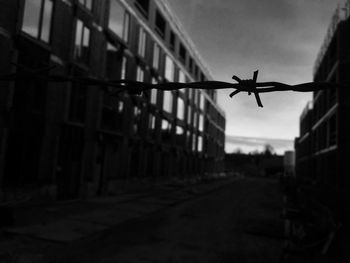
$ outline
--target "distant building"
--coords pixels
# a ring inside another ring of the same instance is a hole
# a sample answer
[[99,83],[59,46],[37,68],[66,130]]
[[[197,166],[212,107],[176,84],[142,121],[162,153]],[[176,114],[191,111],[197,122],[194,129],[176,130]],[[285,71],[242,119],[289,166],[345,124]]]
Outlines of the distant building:
[[[300,136],[295,140],[296,158],[296,173],[299,178],[308,178],[313,181],[322,184],[342,188],[350,186],[349,168],[348,164],[350,153],[350,127],[349,123],[350,101],[350,89],[330,89],[314,92],[312,102],[305,109],[300,118]],[[314,74],[314,81],[321,82],[344,83],[350,83],[350,22],[349,18],[350,10],[350,2],[348,1],[345,7],[337,10],[334,16],[326,38],[316,62]]]
[[284,154],[284,160],[283,158],[284,168],[284,176],[293,176],[294,178],[295,172],[295,152],[293,151],[286,151]]
[[[202,173],[220,171],[223,166],[225,134],[225,113],[218,107],[216,91],[185,90],[161,92],[154,89],[139,97],[122,94],[117,97],[110,96],[104,89],[95,85],[84,85],[77,83],[52,83],[43,78],[30,81],[0,82],[0,192],[6,193],[18,190],[41,194],[46,193],[60,199],[70,199],[85,196],[100,195],[117,191],[130,179],[143,179],[164,180],[169,177],[188,178]],[[116,79],[127,79],[148,82],[188,82],[212,79],[211,75],[194,46],[167,5],[160,0],[20,0],[18,1],[0,1],[0,75],[23,71],[23,67],[36,71],[49,66],[57,66],[53,70],[39,74],[56,74],[93,77],[105,80]]]

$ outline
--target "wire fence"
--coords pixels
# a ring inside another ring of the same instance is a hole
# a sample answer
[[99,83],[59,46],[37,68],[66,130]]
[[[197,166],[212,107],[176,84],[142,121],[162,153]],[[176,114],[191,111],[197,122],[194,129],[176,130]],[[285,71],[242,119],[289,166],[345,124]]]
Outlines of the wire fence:
[[63,75],[49,74],[55,67],[46,67],[41,69],[33,70],[16,64],[15,66],[20,69],[15,73],[0,75],[0,81],[11,81],[24,80],[32,81],[36,79],[39,80],[45,80],[51,82],[71,82],[88,85],[96,85],[102,87],[111,95],[117,95],[122,92],[127,92],[133,95],[140,95],[145,91],[153,89],[168,91],[183,89],[198,89],[207,90],[230,89],[235,90],[228,95],[232,97],[240,92],[247,92],[249,95],[254,94],[259,107],[263,107],[259,94],[262,93],[284,91],[307,92],[311,92],[333,88],[349,88],[349,83],[344,84],[325,82],[310,82],[294,85],[290,85],[279,82],[256,82],[257,80],[258,71],[254,72],[253,79],[242,80],[236,76],[231,77],[238,83],[233,83],[218,81],[203,81],[186,83],[174,82],[167,82],[154,84],[125,79],[107,80],[91,77],[87,77]]

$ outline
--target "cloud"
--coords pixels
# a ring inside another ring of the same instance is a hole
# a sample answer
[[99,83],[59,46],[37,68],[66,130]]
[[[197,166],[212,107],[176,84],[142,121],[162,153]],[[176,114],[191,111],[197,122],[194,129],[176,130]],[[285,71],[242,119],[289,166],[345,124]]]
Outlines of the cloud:
[[[259,81],[278,81],[293,84],[312,81],[313,66],[318,52],[322,43],[333,12],[338,1],[318,0],[244,0],[177,0],[169,2],[179,17],[199,51],[213,73],[216,80],[233,82],[231,78],[234,73],[244,79],[252,77],[253,71],[259,69]],[[293,139],[299,133],[299,117],[307,101],[312,98],[312,93],[280,92],[260,95],[264,105],[263,109],[257,107],[254,97],[241,93],[231,99],[228,95],[231,91],[223,90],[218,92],[218,99],[219,103],[226,113],[226,133],[252,137]]]

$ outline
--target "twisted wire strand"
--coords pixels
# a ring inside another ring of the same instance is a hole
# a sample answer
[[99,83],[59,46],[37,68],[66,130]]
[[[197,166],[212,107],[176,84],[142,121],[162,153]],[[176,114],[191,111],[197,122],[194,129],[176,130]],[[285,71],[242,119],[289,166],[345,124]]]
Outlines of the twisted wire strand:
[[251,92],[255,94],[258,106],[263,107],[258,94],[263,93],[283,91],[310,92],[334,88],[350,88],[349,83],[339,84],[340,83],[318,82],[310,82],[294,85],[290,85],[279,82],[255,82],[257,78],[245,80],[241,80],[235,76],[232,78],[239,83],[232,83],[220,81],[203,81],[187,83],[173,82],[160,83],[154,84],[125,79],[111,80],[106,80],[90,77],[68,76],[49,74],[47,73],[55,67],[49,67],[41,69],[35,70],[28,69],[22,66],[16,65],[20,70],[15,73],[0,75],[0,81],[34,80],[39,79],[54,82],[73,82],[88,85],[97,85],[103,88],[111,87],[115,89],[109,92],[112,95],[117,95],[122,92],[127,92],[131,94],[138,95],[145,91],[153,89],[168,91],[183,89],[200,89],[207,90],[230,89],[235,89],[229,96],[232,97],[240,92],[247,92],[250,96]]

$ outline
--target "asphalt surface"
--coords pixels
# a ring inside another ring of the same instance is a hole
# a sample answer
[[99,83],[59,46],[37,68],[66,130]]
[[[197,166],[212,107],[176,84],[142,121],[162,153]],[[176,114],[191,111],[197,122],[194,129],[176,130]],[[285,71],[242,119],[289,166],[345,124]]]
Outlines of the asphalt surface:
[[[213,191],[202,194],[195,195],[183,202],[179,202],[150,214],[133,219],[109,228],[87,238],[48,249],[46,255],[41,262],[96,262],[100,263],[157,262],[181,263],[212,262],[278,262],[282,252],[283,240],[283,221],[280,217],[283,203],[281,190],[278,181],[259,178],[246,178],[234,181]],[[159,195],[156,199],[149,198],[142,201],[141,205],[146,208],[167,200]]]

